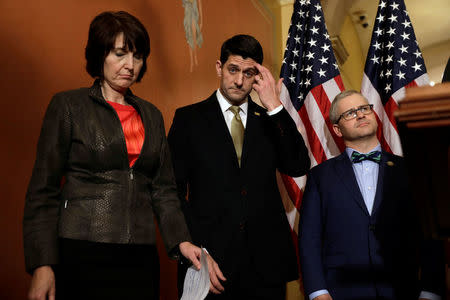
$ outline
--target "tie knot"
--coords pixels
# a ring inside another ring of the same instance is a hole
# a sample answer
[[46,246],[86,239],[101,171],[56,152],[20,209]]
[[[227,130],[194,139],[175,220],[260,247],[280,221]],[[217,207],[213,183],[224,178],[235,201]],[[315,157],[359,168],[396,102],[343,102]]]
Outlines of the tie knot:
[[381,159],[381,151],[373,151],[367,154],[362,154],[356,151],[353,151],[351,157],[353,163],[357,163],[361,162],[365,160],[370,160],[374,162],[379,163]]
[[233,106],[230,106],[229,110],[233,112],[235,116],[239,116],[240,107],[235,105],[231,105]]

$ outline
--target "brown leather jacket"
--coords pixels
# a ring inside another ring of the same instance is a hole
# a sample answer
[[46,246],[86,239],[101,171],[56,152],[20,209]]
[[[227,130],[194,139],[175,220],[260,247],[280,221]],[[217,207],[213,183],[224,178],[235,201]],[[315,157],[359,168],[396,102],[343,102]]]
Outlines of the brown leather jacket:
[[109,243],[155,244],[155,231],[154,216],[157,220],[167,250],[169,254],[179,243],[191,239],[180,208],[162,116],[155,106],[135,96],[129,90],[125,99],[139,112],[145,129],[145,140],[139,157],[131,169],[129,165],[125,141],[120,121],[115,111],[102,97],[100,86],[97,80],[92,87],[69,91],[56,94],[49,105],[44,119],[38,144],[35,164],[26,197],[23,226],[25,258],[27,271],[32,272],[37,266],[58,264],[58,237]]

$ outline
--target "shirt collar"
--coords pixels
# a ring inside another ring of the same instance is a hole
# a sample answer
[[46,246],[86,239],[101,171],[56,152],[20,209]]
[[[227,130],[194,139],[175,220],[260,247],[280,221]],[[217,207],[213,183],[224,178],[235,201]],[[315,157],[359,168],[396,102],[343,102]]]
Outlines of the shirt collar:
[[[228,102],[228,101],[222,94],[220,91],[220,89],[218,89],[216,93],[216,96],[218,100],[222,113],[224,113],[233,105]],[[243,103],[239,106],[242,112],[246,115],[248,110],[248,97],[247,97],[244,103]]]
[[[353,152],[353,151],[360,152],[352,148],[348,147],[347,146],[345,150],[346,152],[346,153],[350,159],[351,161],[351,156]],[[366,153],[365,154],[369,153],[373,151],[382,151],[381,145],[378,142],[377,146],[372,149]]]

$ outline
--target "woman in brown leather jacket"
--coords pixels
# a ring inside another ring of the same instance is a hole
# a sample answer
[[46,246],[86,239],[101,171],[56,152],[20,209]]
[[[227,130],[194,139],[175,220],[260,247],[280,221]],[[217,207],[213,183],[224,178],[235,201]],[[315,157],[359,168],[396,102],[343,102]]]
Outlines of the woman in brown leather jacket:
[[132,94],[130,87],[141,80],[146,70],[146,60],[150,52],[150,41],[147,31],[138,19],[125,12],[104,12],[94,18],[91,24],[85,53],[88,73],[96,79],[91,87],[68,91],[56,94],[49,105],[44,120],[38,144],[35,164],[27,193],[23,225],[26,268],[33,276],[29,295],[30,299],[54,299],[66,299],[159,299],[159,264],[155,241],[155,216],[167,250],[170,256],[175,258],[180,253],[199,267],[200,249],[192,244],[184,218],[179,206],[162,116],[156,107]]

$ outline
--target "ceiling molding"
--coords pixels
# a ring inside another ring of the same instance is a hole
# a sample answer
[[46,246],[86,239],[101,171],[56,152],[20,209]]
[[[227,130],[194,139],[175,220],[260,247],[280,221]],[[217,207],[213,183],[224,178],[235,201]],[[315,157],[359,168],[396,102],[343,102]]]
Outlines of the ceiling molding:
[[[328,1],[321,1],[326,24],[327,24],[328,33],[332,36],[339,35],[343,24],[350,8],[356,0],[332,0]],[[375,0],[371,1],[376,2]]]
[[296,1],[292,0],[278,0],[278,4],[281,6],[292,4]]

